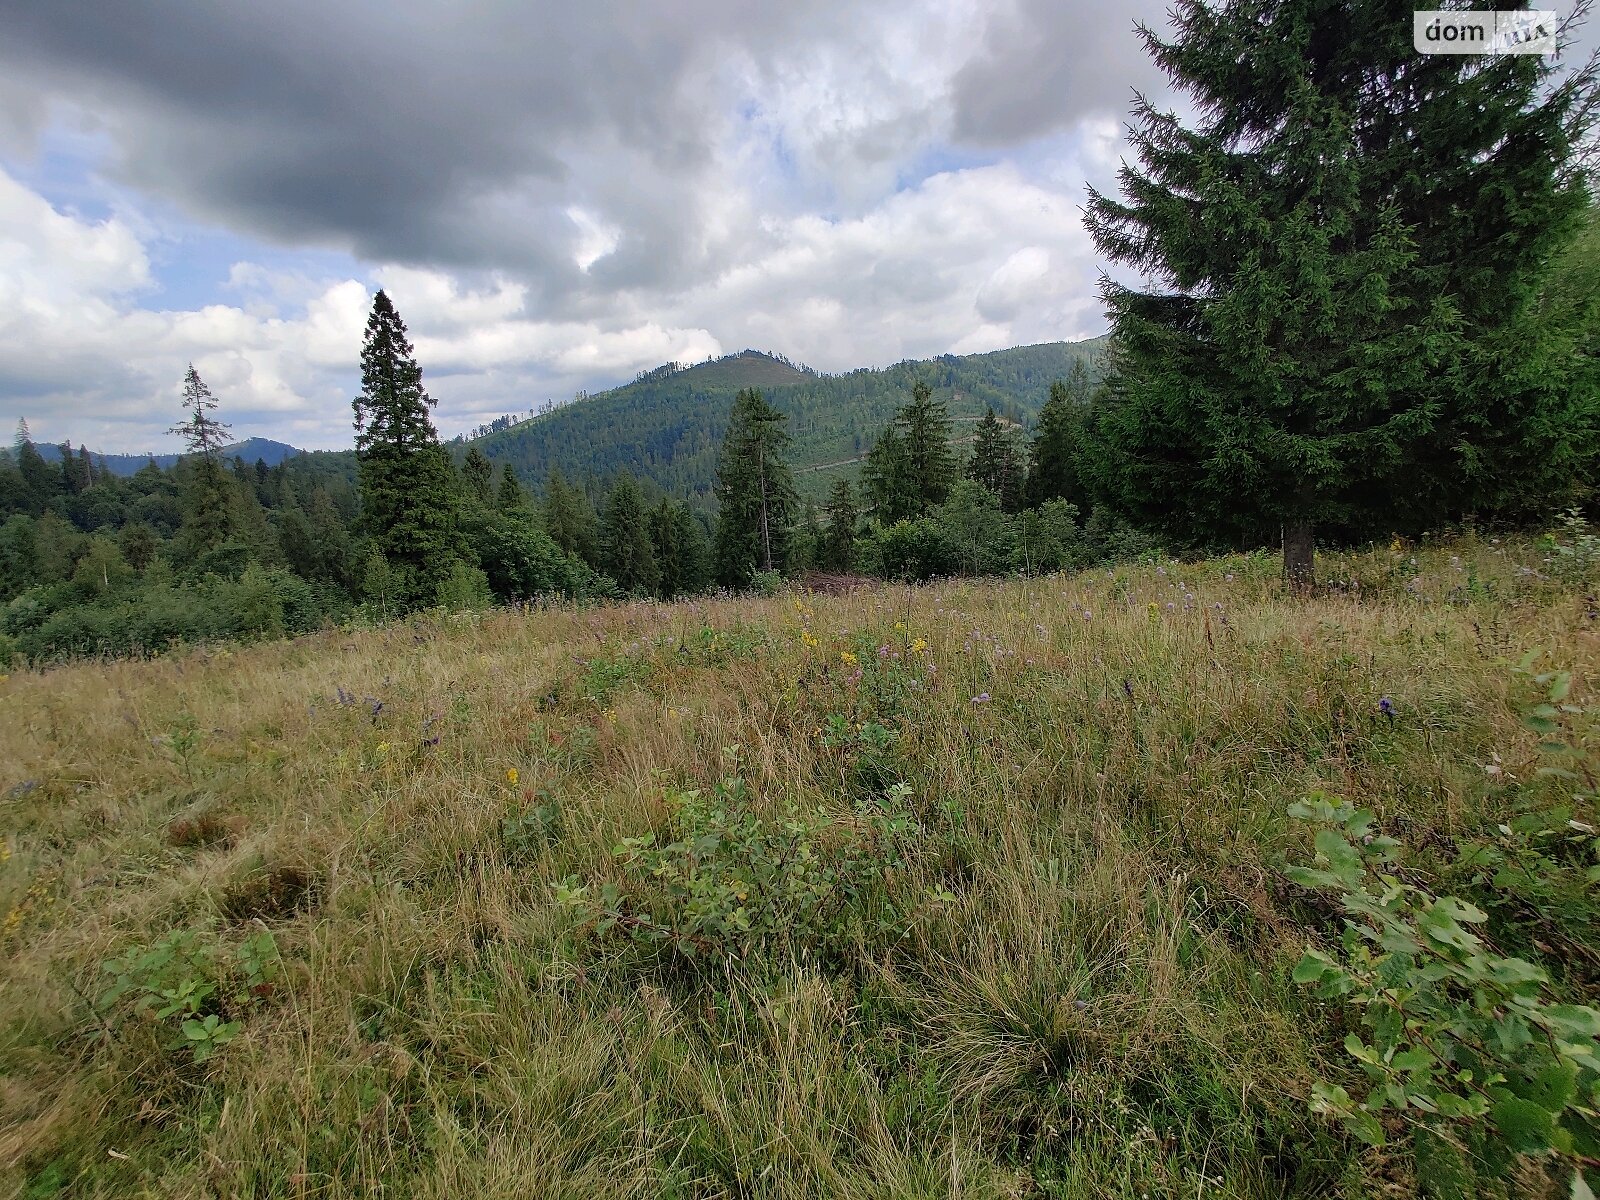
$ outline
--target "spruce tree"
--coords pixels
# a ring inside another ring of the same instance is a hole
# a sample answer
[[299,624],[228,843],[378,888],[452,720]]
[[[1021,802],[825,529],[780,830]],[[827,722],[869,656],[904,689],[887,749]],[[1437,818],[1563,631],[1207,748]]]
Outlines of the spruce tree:
[[851,570],[854,562],[854,547],[858,517],[853,491],[849,480],[840,478],[832,487],[826,506],[826,526],[822,541],[821,554],[822,565],[829,570],[842,572]]
[[980,484],[998,498],[1004,511],[1015,512],[1020,508],[1023,481],[1021,465],[1012,432],[1000,424],[994,410],[991,406],[980,421],[975,438],[972,456],[967,469],[967,477]]
[[33,442],[26,419],[19,419],[13,448],[18,470],[23,482],[26,511],[31,515],[40,515],[59,491],[59,478],[42,456]]
[[1083,452],[1083,436],[1089,401],[1088,378],[1081,361],[1074,364],[1067,380],[1052,383],[1047,401],[1039,413],[1029,449],[1029,466],[1026,485],[1026,498],[1030,507],[1037,507],[1052,499],[1063,499],[1083,507],[1083,489],[1079,467]]
[[717,579],[729,588],[747,586],[756,571],[783,571],[787,562],[792,516],[797,500],[784,452],[789,437],[783,428],[788,416],[769,405],[758,388],[739,391],[733,404],[719,460],[716,492],[719,508],[713,554]]
[[865,458],[862,476],[863,487],[871,505],[873,515],[880,524],[889,525],[912,514],[915,507],[915,487],[909,476],[904,441],[896,425],[891,423],[876,440]]
[[615,483],[607,499],[601,519],[601,539],[604,571],[629,595],[651,595],[657,589],[661,577],[650,535],[650,523],[638,485],[630,475],[623,475]]
[[712,580],[712,569],[710,544],[704,524],[691,510],[687,503],[679,502],[675,508],[679,562],[678,588],[679,594],[694,595],[706,591]]
[[213,416],[219,404],[191,362],[185,375],[182,404],[188,416],[167,432],[181,437],[188,451],[179,486],[184,518],[179,538],[186,556],[196,557],[229,541],[236,534],[236,517],[233,490],[222,461],[222,452],[230,441],[229,426]]
[[490,507],[493,500],[494,466],[476,445],[468,450],[462,469],[467,499],[485,508]]
[[913,515],[924,516],[947,499],[958,474],[955,456],[950,444],[950,422],[945,404],[934,400],[931,386],[919,380],[913,387],[912,401],[900,411],[898,419],[903,428],[907,473],[917,489]]
[[947,498],[958,473],[956,459],[950,444],[950,421],[944,404],[934,400],[931,386],[919,380],[913,386],[911,401],[901,407],[867,456],[862,480],[872,501],[875,517],[883,524],[927,515]]
[[577,557],[595,569],[601,569],[596,516],[585,492],[567,484],[558,468],[553,471],[546,485],[542,516],[546,532],[564,553]]
[[655,557],[659,570],[657,593],[662,599],[670,599],[682,592],[683,556],[677,515],[670,501],[664,498],[649,514],[649,532]]
[[1131,139],[1140,165],[1123,167],[1121,201],[1091,190],[1087,225],[1102,254],[1143,276],[1142,285],[1102,284],[1114,331],[1108,394],[1097,421],[1096,483],[1118,506],[1190,544],[1281,540],[1287,580],[1309,585],[1316,531],[1345,536],[1413,529],[1466,513],[1525,510],[1556,502],[1592,459],[1595,398],[1548,352],[1534,318],[1541,271],[1581,222],[1587,194],[1572,146],[1591,86],[1588,71],[1557,80],[1554,63],[1538,56],[1420,55],[1412,47],[1412,7],[1389,0],[1177,0],[1171,42],[1142,29],[1147,48],[1198,114],[1192,126],[1139,100]]
[[464,551],[458,530],[456,473],[446,452],[440,445],[428,411],[436,402],[426,393],[404,324],[384,290],[374,297],[361,355],[363,393],[353,401],[362,503],[362,523],[392,575],[384,599],[411,609],[432,603]]
[[502,513],[518,512],[531,513],[531,508],[527,494],[522,487],[511,464],[507,463],[502,465],[495,502],[495,507]]

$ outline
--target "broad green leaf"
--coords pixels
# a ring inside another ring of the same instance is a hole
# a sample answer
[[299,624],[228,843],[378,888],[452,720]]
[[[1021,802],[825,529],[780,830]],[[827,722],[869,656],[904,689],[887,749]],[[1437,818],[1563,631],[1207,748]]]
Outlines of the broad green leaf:
[[1314,844],[1318,854],[1328,862],[1331,869],[1343,879],[1353,882],[1361,877],[1362,871],[1361,857],[1358,850],[1341,834],[1331,829],[1322,829],[1315,834]]
[[1550,1149],[1554,1118],[1550,1112],[1531,1101],[1517,1097],[1510,1097],[1495,1103],[1490,1112],[1491,1119],[1511,1149],[1521,1154]]
[[1326,955],[1314,949],[1308,949],[1293,971],[1292,978],[1295,983],[1306,984],[1317,982],[1334,965]]
[[1395,1054],[1389,1064],[1391,1068],[1400,1071],[1415,1071],[1432,1065],[1435,1061],[1434,1055],[1424,1047],[1415,1047]]

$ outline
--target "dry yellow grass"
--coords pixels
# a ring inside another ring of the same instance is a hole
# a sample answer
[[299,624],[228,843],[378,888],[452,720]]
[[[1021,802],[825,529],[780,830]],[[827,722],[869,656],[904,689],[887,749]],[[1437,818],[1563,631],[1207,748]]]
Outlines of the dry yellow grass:
[[[0,867],[0,1190],[79,1196],[908,1196],[1408,1194],[1404,1163],[1366,1154],[1304,1110],[1311,1079],[1343,1071],[1335,1028],[1285,978],[1308,933],[1278,871],[1304,837],[1285,817],[1287,803],[1318,787],[1359,799],[1421,853],[1480,827],[1531,782],[1534,749],[1508,698],[1511,662],[1539,647],[1586,685],[1600,652],[1590,600],[1540,579],[1532,547],[1467,544],[1328,560],[1329,575],[1363,584],[1302,602],[1282,597],[1264,558],[851,593],[446,617],[270,644],[13,674],[0,685],[0,790],[7,859]],[[579,930],[552,885],[619,877],[614,845],[664,824],[669,790],[712,785],[734,745],[758,805],[844,812],[858,757],[822,743],[828,717],[882,719],[922,833],[895,887],[898,929],[845,962],[803,959],[690,971],[653,964]],[[287,971],[219,1055],[199,1067],[164,1049],[158,1028],[93,1008],[102,962],[177,929],[196,929],[225,949],[261,927],[273,931]],[[852,669],[882,646],[895,679],[917,679],[895,712],[863,711]],[[559,810],[559,830],[510,848],[503,822],[543,802]]]

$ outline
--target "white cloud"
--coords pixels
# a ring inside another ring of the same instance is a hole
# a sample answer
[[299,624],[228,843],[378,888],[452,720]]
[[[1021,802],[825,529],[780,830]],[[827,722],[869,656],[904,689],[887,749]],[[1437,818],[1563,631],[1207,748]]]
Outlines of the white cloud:
[[[312,40],[288,10],[191,7],[192,34],[232,86],[201,98],[170,67],[171,45],[144,37],[114,5],[94,25],[33,13],[0,51],[0,152],[25,153],[63,123],[85,180],[50,179],[52,198],[82,186],[108,221],[53,206],[0,165],[0,397],[41,434],[111,450],[155,447],[174,414],[184,364],[192,359],[222,400],[237,433],[286,436],[312,446],[348,445],[359,348],[373,288],[385,287],[406,320],[446,435],[498,414],[622,382],[644,367],[750,347],[772,349],[831,372],[936,354],[1092,335],[1102,330],[1094,253],[1081,225],[1082,181],[1111,182],[1121,149],[1128,63],[1141,57],[1122,17],[1108,25],[1085,5],[1068,6],[1098,30],[1085,42],[1079,19],[1032,0],[997,6],[982,0],[829,0],[801,11],[698,0],[682,13],[631,0],[573,21],[556,37],[527,13],[400,2],[388,31],[337,87],[323,67],[368,25],[347,13]],[[238,261],[207,266],[182,259],[195,220],[238,242]],[[1027,75],[1008,78],[1004,65],[1026,45]]]

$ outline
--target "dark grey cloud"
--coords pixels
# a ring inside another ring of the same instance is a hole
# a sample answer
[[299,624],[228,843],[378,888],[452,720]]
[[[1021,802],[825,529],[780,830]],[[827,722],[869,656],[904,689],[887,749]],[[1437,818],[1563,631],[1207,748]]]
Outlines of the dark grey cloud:
[[1007,145],[1057,132],[1084,118],[1128,113],[1135,89],[1158,95],[1165,79],[1148,59],[1133,31],[1137,21],[1160,29],[1167,6],[1164,0],[1135,0],[1105,5],[1066,4],[1056,0],[1017,0],[995,12],[987,27],[981,51],[964,65],[952,80],[955,137],[963,141],[986,145]]
[[[788,6],[737,6],[716,0],[683,7],[637,2],[583,7],[484,3],[216,3],[212,0],[154,5],[112,0],[49,4],[10,0],[0,6],[0,65],[33,93],[62,97],[91,111],[110,135],[121,180],[177,201],[198,216],[289,244],[333,244],[369,259],[518,269],[559,286],[570,283],[571,264],[551,244],[566,232],[561,212],[583,189],[572,175],[595,152],[614,152],[627,160],[640,208],[668,207],[682,216],[697,174],[709,160],[710,97],[699,87],[737,27],[738,40],[762,53],[795,31]],[[641,280],[682,258],[665,230],[643,220],[622,249]]]
[[[800,6],[729,0],[617,0],[582,7],[506,0],[169,0],[0,0],[0,228],[13,252],[0,276],[0,386],[45,434],[86,438],[98,420],[106,449],[129,448],[133,430],[164,430],[176,382],[191,359],[237,414],[257,413],[313,446],[344,441],[353,366],[372,286],[394,293],[443,398],[446,428],[627,379],[638,368],[756,344],[831,370],[1099,332],[1092,251],[1077,219],[1083,179],[1107,180],[1116,165],[1116,125],[1141,62],[1125,8],[1113,17],[1082,0],[999,9],[989,0],[812,0]],[[220,227],[242,240],[229,277],[204,296],[206,263],[172,265],[194,223]],[[88,178],[65,182],[21,164],[35,146],[67,144]],[[270,248],[344,250],[354,261],[298,280]]]

